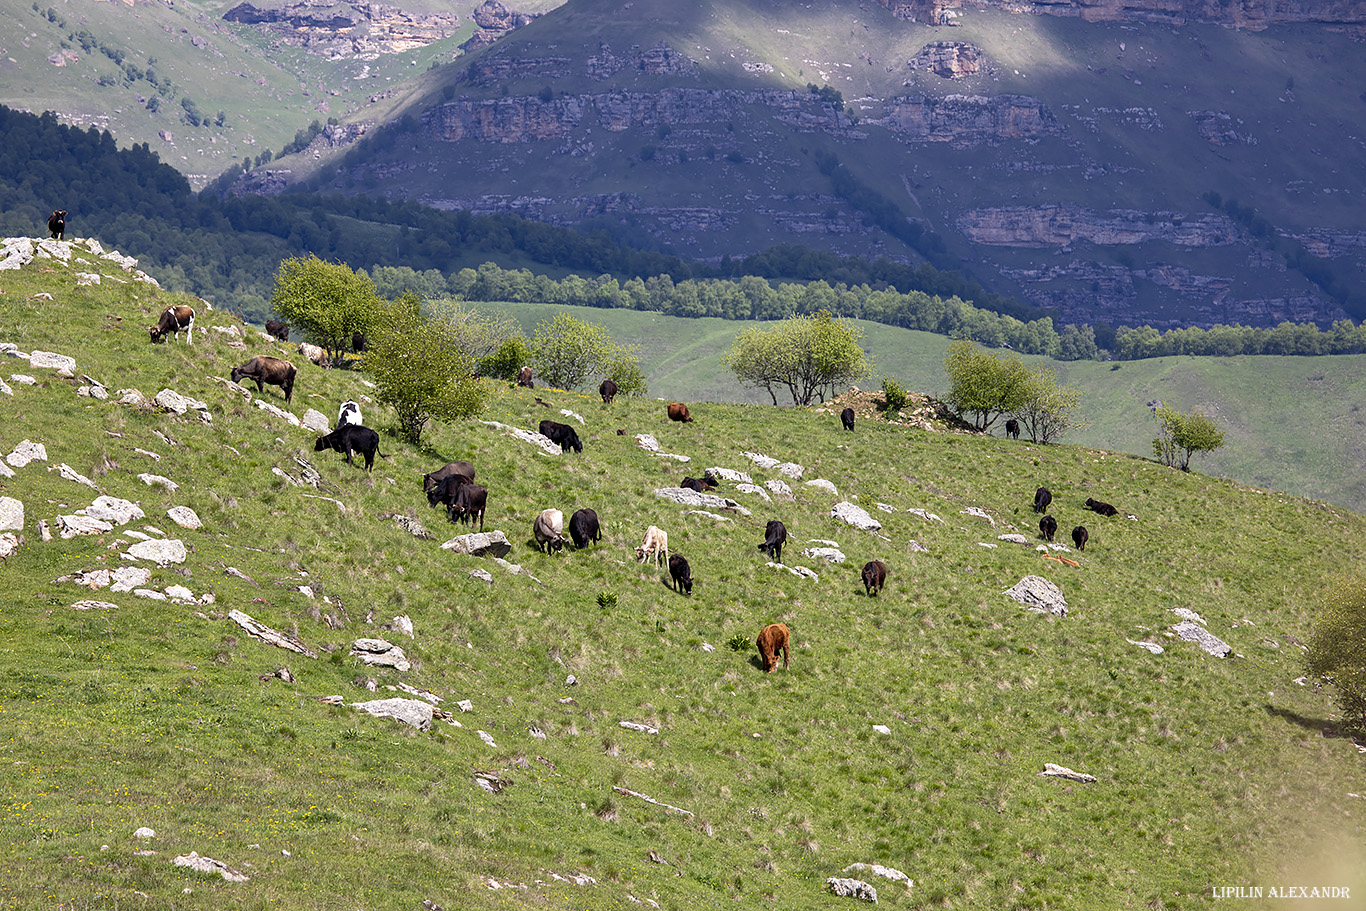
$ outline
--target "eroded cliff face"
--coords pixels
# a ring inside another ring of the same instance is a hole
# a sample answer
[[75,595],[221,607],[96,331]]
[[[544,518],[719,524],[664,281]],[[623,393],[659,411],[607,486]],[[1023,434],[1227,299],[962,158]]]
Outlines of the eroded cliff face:
[[1178,25],[1194,23],[1208,23],[1255,30],[1282,23],[1318,23],[1361,27],[1366,25],[1366,4],[1356,0],[1221,0],[895,0],[894,0],[878,0],[879,4],[890,11],[895,17],[909,21],[940,25],[952,24],[956,11],[968,7],[991,6],[1017,13],[1044,14],[1080,18],[1090,21],[1131,21]]
[[302,1],[278,6],[256,6],[250,2],[243,2],[222,15],[224,21],[260,26],[270,31],[286,44],[333,59],[373,56],[410,50],[453,35],[460,23],[454,12],[425,15],[409,13],[397,6],[360,0],[340,0],[334,4]]
[[1210,214],[1194,217],[1180,213],[1121,210],[1099,213],[1078,206],[1045,205],[1030,207],[1000,207],[969,210],[959,217],[957,225],[974,243],[1025,248],[1064,248],[1083,242],[1106,246],[1139,244],[1149,241],[1162,241],[1185,247],[1221,246],[1246,240],[1237,225],[1225,216]]

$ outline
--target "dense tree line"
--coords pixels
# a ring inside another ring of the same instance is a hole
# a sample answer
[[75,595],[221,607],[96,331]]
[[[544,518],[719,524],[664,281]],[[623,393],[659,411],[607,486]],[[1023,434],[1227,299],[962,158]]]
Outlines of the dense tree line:
[[[275,197],[234,196],[215,190],[194,194],[184,176],[158,158],[145,142],[120,151],[110,132],[62,125],[52,112],[34,115],[0,106],[0,231],[7,235],[42,235],[50,211],[69,210],[69,235],[98,237],[104,244],[135,256],[168,287],[201,295],[258,323],[270,316],[271,278],[285,258],[306,255],[366,266],[385,295],[409,289],[421,297],[550,302],[647,310],[688,317],[773,320],[820,312],[971,339],[984,345],[1067,359],[1104,358],[1132,359],[1174,354],[1333,354],[1366,352],[1366,329],[1345,320],[1322,332],[1312,324],[1283,324],[1273,329],[1219,326],[1206,330],[1065,326],[1058,330],[1047,312],[988,292],[956,271],[852,257],[786,244],[750,256],[707,264],[627,245],[605,230],[577,231],[511,216],[439,211],[410,202],[296,192]],[[514,256],[571,274],[561,280],[491,265],[460,269],[460,263]],[[832,178],[843,170],[832,160]]]

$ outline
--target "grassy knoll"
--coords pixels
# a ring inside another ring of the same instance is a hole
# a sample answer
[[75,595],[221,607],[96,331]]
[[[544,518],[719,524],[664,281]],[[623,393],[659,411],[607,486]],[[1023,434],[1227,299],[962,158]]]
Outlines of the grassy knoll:
[[[1355,744],[1335,735],[1327,692],[1295,683],[1313,608],[1328,577],[1363,565],[1366,519],[1328,507],[1081,446],[1030,447],[994,439],[862,424],[852,436],[813,412],[701,402],[691,425],[668,424],[659,403],[492,385],[486,419],[527,427],[565,407],[583,416],[583,454],[550,458],[478,421],[434,428],[421,450],[397,442],[384,409],[362,401],[386,457],[368,474],[215,381],[253,353],[290,353],[282,345],[211,331],[240,325],[229,315],[202,311],[194,343],[149,344],[144,327],[173,297],[107,273],[102,285],[78,287],[72,272],[52,263],[0,276],[0,341],[67,354],[109,388],[174,389],[208,403],[213,424],[76,396],[77,382],[10,361],[39,380],[4,397],[3,451],[26,438],[45,443],[49,460],[19,468],[0,493],[26,503],[25,545],[0,568],[0,632],[0,908],[396,908],[613,908],[832,907],[821,885],[851,862],[887,863],[915,879],[912,892],[878,879],[880,902],[903,908],[1195,908],[1212,906],[1212,888],[1245,884],[1366,886],[1357,875],[1315,865],[1324,856],[1361,871],[1363,773]],[[191,549],[185,564],[155,570],[148,589],[180,584],[214,602],[187,605],[53,582],[59,575],[120,564],[127,533],[41,542],[36,523],[90,504],[95,492],[46,469],[64,463],[147,512],[127,529],[169,531]],[[652,493],[714,464],[777,478],[749,464],[744,449],[798,462],[839,487],[839,498],[795,482],[796,502],[771,503],[724,486],[753,516],[700,517]],[[488,526],[504,530],[526,575],[437,547],[456,532],[422,499],[419,474],[453,458],[471,458],[490,491]],[[353,681],[367,677],[439,693],[460,723],[420,732],[318,698],[375,699]],[[1031,494],[1041,481],[1052,488],[1059,525],[1088,524],[1093,537],[1073,569],[996,535],[1036,535]],[[605,540],[585,551],[540,555],[530,542],[533,516],[547,506],[597,509]],[[360,374],[316,369],[296,356],[295,414],[371,393]],[[695,572],[690,599],[631,554],[649,523],[663,527]],[[1000,593],[1030,573],[1054,580],[1072,608],[1065,619],[1027,613]],[[1237,654],[1222,661],[1167,635],[1175,608],[1196,609]],[[751,643],[761,625],[778,619],[793,629],[792,667],[764,676]],[[754,548],[775,516],[792,531],[785,562],[814,568],[815,582],[768,567]],[[414,665],[409,672],[363,667],[347,651],[357,637],[398,641]],[[312,659],[257,642],[226,617],[235,608],[317,650]],[[884,524],[879,534],[854,531],[828,517],[836,499],[857,500]],[[251,877],[235,884],[171,865],[190,850],[223,861]],[[857,568],[876,556],[891,568],[882,596],[865,597]],[[801,556],[814,539],[836,540],[849,559],[835,566]],[[1037,777],[1048,761],[1098,776],[1091,785]],[[291,486],[270,469],[299,475],[301,458],[322,473],[318,489]],[[694,461],[682,466],[637,448],[638,431]],[[181,531],[164,515],[175,504],[194,508],[206,528]],[[1137,517],[1102,519],[1080,509],[1094,495]],[[421,519],[436,537],[422,541],[395,527],[393,513]],[[507,787],[493,795],[474,784],[476,773],[499,773]],[[613,789],[620,787],[692,812],[686,817]],[[144,485],[144,471],[174,479],[179,491]],[[387,628],[400,614],[413,619],[413,639]],[[110,610],[74,611],[83,597],[117,604]],[[906,512],[915,506],[942,516],[942,525]],[[981,506],[997,526],[961,511]],[[1125,640],[1162,644],[1156,656]]]

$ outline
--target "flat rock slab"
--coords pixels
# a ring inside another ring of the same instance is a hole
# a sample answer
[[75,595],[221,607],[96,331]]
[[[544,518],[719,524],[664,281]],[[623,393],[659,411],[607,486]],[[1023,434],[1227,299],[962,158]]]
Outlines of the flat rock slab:
[[806,567],[800,566],[789,566],[784,564],[768,561],[766,566],[778,569],[783,569],[799,577],[816,581],[820,580],[818,574]]
[[257,407],[295,427],[302,426],[300,420],[293,414],[259,398],[256,402]]
[[29,362],[31,367],[58,370],[75,371],[77,365],[74,358],[56,353],[35,350],[30,353]]
[[113,610],[118,609],[118,605],[110,602],[95,600],[82,600],[72,604],[71,608],[75,610]]
[[789,485],[779,479],[769,479],[764,485],[778,500],[791,502],[795,500],[795,495]]
[[718,478],[734,483],[753,484],[751,476],[746,473],[733,470],[722,467],[712,467],[705,469],[704,475],[708,478],[714,480]]
[[48,457],[45,447],[42,443],[35,443],[26,439],[18,444],[11,453],[6,456],[5,461],[14,468],[21,468],[33,461],[47,461]]
[[536,446],[548,455],[557,456],[562,455],[561,447],[540,433],[514,427],[494,421],[481,421],[480,423],[497,428],[507,434]]
[[756,485],[747,483],[739,483],[735,488],[738,492],[754,494],[760,497],[766,502],[771,502],[771,498],[765,489]]
[[326,434],[332,429],[328,417],[315,409],[308,409],[305,414],[300,423],[303,428],[319,433]]
[[803,482],[806,486],[822,490],[832,495],[838,495],[837,487],[831,482],[826,479],[818,478]]
[[911,891],[913,887],[913,881],[903,871],[877,864],[854,863],[846,867],[842,872],[847,873],[871,873],[872,875],[903,883],[906,887],[907,891]]
[[491,531],[458,536],[442,544],[441,548],[457,553],[479,556],[505,557],[513,548],[501,531]]
[[1202,625],[1190,620],[1185,620],[1171,628],[1172,632],[1182,639],[1196,644],[1206,652],[1216,657],[1227,658],[1233,651],[1232,647],[1207,631]]
[[109,496],[100,496],[94,500],[92,504],[79,512],[87,517],[109,522],[118,525],[126,524],[134,520],[146,518],[142,509],[130,501]]
[[78,515],[65,515],[56,517],[56,523],[60,538],[68,539],[83,535],[93,535],[113,531],[113,524],[97,519]]
[[9,497],[0,497],[0,530],[23,530],[25,522],[25,510],[22,501]]
[[921,508],[908,508],[906,511],[910,514],[918,516],[926,521],[937,522],[944,525],[944,520],[937,515]]
[[1009,543],[1022,544],[1028,544],[1029,540],[1025,536],[1014,533],[1008,533],[1010,534],[999,535],[998,540]]
[[881,523],[874,519],[862,508],[852,503],[845,501],[835,505],[830,512],[831,517],[842,521],[856,528],[863,530],[876,531],[882,528]]
[[777,466],[777,470],[782,474],[794,480],[800,480],[803,475],[805,470],[803,466],[790,462],[784,462]]
[[1028,610],[1065,617],[1068,609],[1064,596],[1058,588],[1050,581],[1040,576],[1027,576],[1005,592],[1007,596],[1020,603]]
[[173,481],[163,476],[147,473],[138,474],[138,478],[149,486],[160,485],[165,487],[170,491],[174,492],[179,490],[179,485]]
[[153,398],[153,403],[162,408],[180,415],[184,415],[191,410],[208,413],[208,405],[204,402],[184,396],[170,389],[163,389]]
[[363,638],[355,640],[350,651],[351,656],[360,658],[363,663],[370,666],[390,666],[404,673],[412,668],[401,648],[383,639],[373,638]]
[[1080,782],[1094,782],[1098,780],[1095,776],[1085,773],[1077,772],[1069,768],[1052,763],[1045,763],[1045,771],[1038,773],[1039,777],[1059,777]]
[[987,520],[994,528],[996,524],[994,519],[982,509],[975,507],[968,507],[959,513]]
[[778,460],[763,454],[746,451],[741,454],[753,462],[759,467],[765,469],[771,469],[776,467],[780,464]]
[[430,729],[434,714],[432,705],[424,700],[396,697],[387,699],[351,704],[354,708],[375,716],[391,718],[425,731]]
[[318,654],[294,638],[280,633],[265,625],[239,610],[234,609],[229,612],[229,619],[236,623],[252,636],[273,645],[316,659]]
[[129,558],[154,562],[162,566],[183,563],[187,557],[187,550],[183,542],[175,539],[160,540],[154,539],[145,541],[140,541],[129,547],[124,556]]
[[824,560],[833,564],[839,564],[844,562],[846,558],[844,553],[837,548],[827,547],[818,547],[816,548],[807,548],[802,551],[802,556],[815,560]]
[[98,490],[98,486],[92,481],[70,467],[69,465],[63,463],[56,468],[61,478],[78,483],[93,489]]
[[175,866],[188,868],[200,872],[219,875],[228,882],[249,882],[249,876],[219,861],[190,852],[189,854],[177,856],[172,862]]
[[744,516],[752,515],[750,511],[733,500],[713,494],[699,492],[684,488],[661,488],[654,491],[656,496],[686,505],[704,508],[729,510]]
[[177,506],[167,510],[167,516],[171,518],[176,524],[184,528],[193,529],[198,529],[202,527],[202,523],[193,509],[185,506]]

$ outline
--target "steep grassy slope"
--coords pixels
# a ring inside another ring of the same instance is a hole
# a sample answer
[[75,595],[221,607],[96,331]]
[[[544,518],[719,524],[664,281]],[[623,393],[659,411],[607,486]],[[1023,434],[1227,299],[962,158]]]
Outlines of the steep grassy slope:
[[[74,267],[107,274],[101,285],[82,287],[57,263],[0,274],[0,340],[75,356],[78,373],[152,395],[166,386],[205,401],[213,423],[77,396],[75,382],[10,360],[39,381],[4,397],[3,451],[25,438],[46,443],[49,461],[19,468],[0,493],[26,503],[25,544],[0,567],[1,907],[370,908],[624,907],[634,900],[675,908],[840,906],[821,886],[853,861],[890,864],[916,880],[912,892],[878,879],[881,903],[903,908],[1208,907],[1214,887],[1253,883],[1363,887],[1360,754],[1334,731],[1326,691],[1298,684],[1300,648],[1325,579],[1363,564],[1362,517],[1080,446],[1035,447],[866,424],[846,435],[827,416],[742,405],[698,404],[692,425],[668,424],[658,402],[492,387],[486,418],[526,427],[566,406],[583,416],[584,453],[550,458],[478,421],[434,429],[420,450],[396,442],[382,407],[361,401],[385,456],[368,475],[215,380],[253,353],[288,353],[252,332],[243,344],[229,315],[202,311],[193,344],[150,345],[143,327],[172,299],[86,257]],[[200,603],[180,604],[52,581],[63,574],[123,564],[128,532],[41,542],[36,524],[89,504],[96,493],[45,469],[65,462],[106,493],[139,501],[147,517],[126,528],[185,540],[188,560],[154,572],[146,588],[189,587]],[[754,515],[694,516],[652,493],[712,464],[778,477],[748,464],[745,449],[796,461],[839,487],[839,498],[795,482],[796,502],[769,503],[724,485]],[[505,530],[524,574],[437,548],[454,531],[421,497],[420,474],[452,458],[470,458],[490,491],[489,527]],[[350,703],[373,697],[353,681],[367,677],[439,693],[461,726],[438,720],[426,733],[318,700],[339,693]],[[1060,525],[1088,524],[1092,542],[1073,568],[996,537],[1014,529],[1034,538],[1033,489],[1050,485]],[[584,552],[542,555],[529,543],[532,517],[547,506],[597,509],[606,539]],[[361,374],[304,367],[291,410],[333,412],[340,399],[371,394]],[[697,587],[685,598],[631,553],[650,523],[691,561]],[[1000,593],[1030,573],[1054,580],[1072,608],[1065,619],[1027,613]],[[1176,608],[1195,609],[1237,655],[1222,661],[1165,634]],[[777,619],[793,628],[792,666],[765,677],[750,643],[761,625]],[[791,529],[785,562],[812,566],[814,582],[766,566],[754,547],[774,516]],[[409,672],[363,667],[347,651],[357,637],[398,641],[414,664]],[[317,650],[315,660],[259,643],[225,617],[236,608]],[[884,524],[879,535],[854,531],[828,517],[836,499],[856,499]],[[172,866],[192,850],[249,875],[235,884]],[[874,557],[889,563],[889,586],[877,599],[864,596],[857,567]],[[845,564],[814,563],[800,554],[818,538],[839,542]],[[1037,777],[1048,761],[1098,776],[1090,785]],[[693,459],[684,466],[638,449],[638,431]],[[182,532],[164,516],[174,504],[193,507],[206,528]],[[318,489],[292,487],[271,469],[299,476],[302,458],[322,474]],[[1136,516],[1102,520],[1079,505],[1094,494]],[[395,527],[392,513],[421,519],[437,537],[422,541]],[[143,471],[176,480],[178,492],[143,484]],[[501,794],[479,788],[476,773],[501,775]],[[679,815],[613,788],[644,794],[695,815]],[[400,614],[413,619],[414,639],[389,629]],[[73,610],[84,597],[117,604],[110,610]],[[1157,656],[1125,640],[1165,645]],[[285,406],[271,386],[257,399]],[[996,526],[963,511],[981,506]]]

